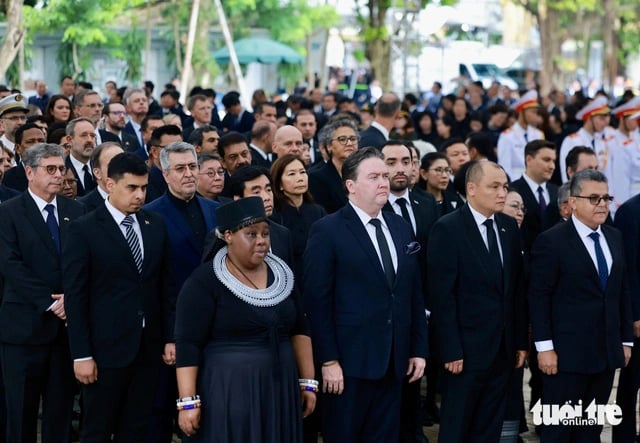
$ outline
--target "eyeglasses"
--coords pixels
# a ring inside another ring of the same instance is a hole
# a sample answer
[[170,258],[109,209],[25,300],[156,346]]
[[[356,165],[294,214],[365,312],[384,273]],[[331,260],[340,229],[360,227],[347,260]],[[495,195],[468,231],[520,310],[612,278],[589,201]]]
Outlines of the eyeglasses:
[[68,186],[75,186],[77,183],[77,179],[73,178],[75,179],[67,179],[63,180],[63,185]]
[[64,166],[59,166],[51,165],[43,166],[39,165],[35,167],[37,167],[44,168],[49,175],[54,175],[58,171],[62,174],[60,175],[65,175],[67,170],[68,169]]
[[526,214],[526,208],[524,205],[520,205],[517,203],[512,203],[514,204],[507,205],[516,211],[520,211],[524,214]]
[[15,116],[7,117],[3,117],[4,120],[8,120],[14,122],[22,121],[26,121],[27,120],[27,116],[25,115],[17,115]]
[[122,116],[126,115],[126,112],[124,111],[112,111],[108,113],[111,114],[118,116]]
[[89,104],[83,104],[83,106],[88,107],[94,109],[96,108],[101,109],[105,106],[104,105],[103,103],[93,103]]
[[606,205],[607,205],[614,200],[614,196],[611,196],[607,194],[603,195],[599,195],[583,196],[574,195],[571,197],[586,199],[588,199],[590,204],[594,206],[595,206],[599,205],[601,201],[604,201]]
[[172,170],[179,174],[184,174],[188,170],[193,173],[197,171],[199,168],[197,164],[198,163],[191,163],[187,165],[179,165],[173,168],[169,168],[167,169]]
[[201,172],[200,175],[206,175],[211,178],[218,176],[223,177],[225,172],[225,170],[221,168],[221,169],[214,170],[210,169],[204,172]]
[[331,140],[333,141],[337,141],[341,144],[343,145],[347,145],[348,143],[353,144],[357,144],[359,140],[359,137],[355,136],[340,136],[333,139]]
[[453,174],[453,172],[452,168],[440,167],[436,167],[438,168],[432,168],[428,170],[433,171],[438,174],[445,174],[449,175]]

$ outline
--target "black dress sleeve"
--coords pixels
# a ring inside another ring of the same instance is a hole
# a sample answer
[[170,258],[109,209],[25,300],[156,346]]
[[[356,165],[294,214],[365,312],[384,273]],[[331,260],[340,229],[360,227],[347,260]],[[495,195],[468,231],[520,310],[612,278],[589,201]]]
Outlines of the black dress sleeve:
[[302,301],[297,286],[294,286],[290,297],[293,302],[295,306],[296,312],[296,320],[290,335],[303,335],[310,336],[310,328],[307,316],[303,309],[302,305]]
[[213,321],[215,317],[217,296],[216,292],[220,286],[217,282],[210,261],[199,266],[184,284],[178,298],[176,308],[175,336],[176,342],[176,367],[182,367],[195,366],[199,365],[202,350],[211,337]]

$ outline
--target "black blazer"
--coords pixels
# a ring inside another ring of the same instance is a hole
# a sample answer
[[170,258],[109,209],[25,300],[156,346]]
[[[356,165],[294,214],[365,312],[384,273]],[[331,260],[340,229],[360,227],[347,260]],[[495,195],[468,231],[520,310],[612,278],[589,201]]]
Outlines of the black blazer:
[[85,207],[87,213],[94,210],[100,206],[104,205],[104,200],[98,190],[98,186],[91,191],[87,194],[77,199],[78,202],[82,203]]
[[308,174],[309,190],[313,197],[316,203],[324,207],[328,214],[335,212],[346,205],[348,199],[343,184],[342,179],[333,163],[329,161],[311,169]]
[[489,255],[477,225],[467,204],[460,209],[441,218],[436,222],[430,234],[428,248],[428,280],[432,311],[431,320],[435,329],[443,363],[464,359],[464,369],[485,370],[494,362],[503,341],[508,355],[515,365],[515,350],[528,350],[527,336],[526,303],[522,281],[522,251],[519,231],[515,219],[500,213],[495,214],[495,222],[498,228],[503,259],[503,283],[499,287],[486,266]]
[[235,122],[232,115],[228,113],[225,115],[221,122],[222,131],[225,132],[236,131],[234,132],[244,133],[252,130],[255,119],[254,114],[250,112],[245,110],[242,115],[239,121],[235,118]]
[[122,132],[128,134],[134,138],[130,138],[131,146],[130,144],[130,149],[124,149],[134,152],[142,148],[139,141],[138,136],[135,130],[130,122],[127,122],[127,123],[123,129]]
[[414,239],[411,229],[400,216],[383,211],[383,217],[391,233],[398,259],[395,283],[390,288],[372,241],[353,208],[348,204],[340,210],[321,219],[312,226],[305,253],[304,292],[305,309],[310,320],[312,340],[317,364],[338,359],[345,376],[373,380],[381,379],[392,364],[397,380],[405,376],[408,358],[426,357],[428,352],[427,328],[417,255],[407,253],[407,247]]
[[2,182],[5,186],[16,190],[20,192],[27,190],[28,186],[28,180],[26,176],[26,172],[24,167],[22,164],[18,164],[18,165],[12,168],[5,172]]
[[260,152],[257,151],[255,147],[249,146],[249,149],[251,153],[252,158],[251,163],[252,166],[256,166],[260,167],[265,168],[269,171],[271,167],[271,163],[268,159],[264,159]]
[[154,163],[149,169],[148,182],[147,192],[146,194],[145,203],[149,203],[162,196],[167,190],[167,184],[162,172]]
[[[0,308],[0,340],[5,343],[28,345],[41,345],[53,342],[64,322],[47,310],[53,302],[51,294],[64,293],[61,260],[42,215],[33,199],[27,191],[18,196],[0,205],[0,271],[4,279],[3,299]],[[66,239],[70,222],[84,215],[84,208],[81,204],[61,196],[56,196],[61,242]]]
[[360,133],[359,148],[372,147],[380,148],[387,140],[382,132],[373,126],[369,126],[369,127]]
[[3,184],[0,184],[0,203],[4,202],[12,198],[20,195],[20,192],[14,189],[8,187]]
[[90,184],[89,183],[85,189],[83,182],[83,178],[79,177],[78,173],[73,166],[69,157],[65,158],[65,166],[73,172],[73,174],[77,181],[77,196],[79,197],[83,196],[88,193],[96,187],[95,177],[93,176],[91,163],[88,166],[92,176],[92,180]]
[[519,180],[513,181],[510,185],[510,189],[516,190],[520,194],[527,209],[522,225],[522,229],[524,237],[524,244],[525,250],[530,251],[532,245],[536,238],[543,230],[545,226],[549,223],[547,220],[552,220],[554,210],[557,214],[557,203],[553,206],[552,202],[557,202],[557,194],[558,188],[555,184],[547,182],[547,188],[550,198],[542,218],[540,215],[538,197],[532,193],[531,189],[522,176]]
[[122,147],[122,143],[119,137],[113,133],[109,131],[103,129],[99,129],[98,131],[100,135],[101,139],[101,143],[108,142],[114,142],[119,143]]
[[626,246],[624,249],[626,259],[627,273],[629,280],[633,318],[634,322],[640,320],[640,194],[629,199],[617,210],[614,224],[621,232]]
[[[271,220],[267,220],[269,224],[270,230],[271,252],[275,255],[282,259],[288,264],[291,269],[294,269],[294,260],[293,245],[291,235],[289,229]],[[214,255],[214,247],[216,239],[215,232],[211,231],[205,239],[203,256],[202,261],[205,262],[213,259]]]
[[92,356],[100,368],[119,368],[128,366],[138,354],[143,339],[148,349],[160,355],[164,343],[173,341],[173,330],[176,290],[171,282],[169,244],[165,223],[159,215],[142,210],[135,215],[141,228],[144,253],[142,274],[139,274],[126,239],[106,207],[103,206],[70,224],[63,246],[64,291],[71,355],[75,359]]
[[633,342],[633,314],[627,278],[622,236],[618,230],[605,224],[601,226],[604,238],[600,237],[600,242],[606,241],[611,252],[613,261],[606,288],[602,290],[597,269],[575,227],[572,218],[540,234],[535,241],[531,254],[531,281],[528,294],[533,340],[538,341],[553,340],[553,345],[558,357],[558,371],[582,374],[592,374],[625,366],[622,342]]

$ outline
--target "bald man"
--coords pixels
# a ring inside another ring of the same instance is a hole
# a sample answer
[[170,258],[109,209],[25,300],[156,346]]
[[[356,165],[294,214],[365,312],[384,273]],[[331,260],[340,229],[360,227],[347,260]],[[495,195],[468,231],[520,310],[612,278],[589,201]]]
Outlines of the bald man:
[[255,122],[251,132],[251,140],[249,146],[252,159],[251,164],[269,169],[272,163],[272,145],[277,129],[276,124],[270,121],[262,119]]
[[285,125],[278,129],[275,134],[272,145],[272,150],[276,155],[281,156],[289,154],[301,155],[303,150],[303,137],[301,132],[293,126],[289,125]]
[[368,128],[361,132],[360,136],[359,147],[362,148],[372,146],[379,149],[389,138],[389,134],[394,125],[401,108],[401,102],[398,96],[392,93],[384,93],[375,105],[374,109],[375,119]]

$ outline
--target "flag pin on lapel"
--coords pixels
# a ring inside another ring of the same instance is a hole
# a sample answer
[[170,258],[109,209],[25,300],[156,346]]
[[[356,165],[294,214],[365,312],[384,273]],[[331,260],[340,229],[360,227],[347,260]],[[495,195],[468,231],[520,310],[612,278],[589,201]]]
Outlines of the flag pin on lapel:
[[68,222],[71,220],[67,217],[65,217],[62,219],[66,222]]
[[503,233],[507,231],[503,228],[501,228],[501,232],[503,232]]
[[150,221],[145,219],[144,221],[146,225],[150,225]]

